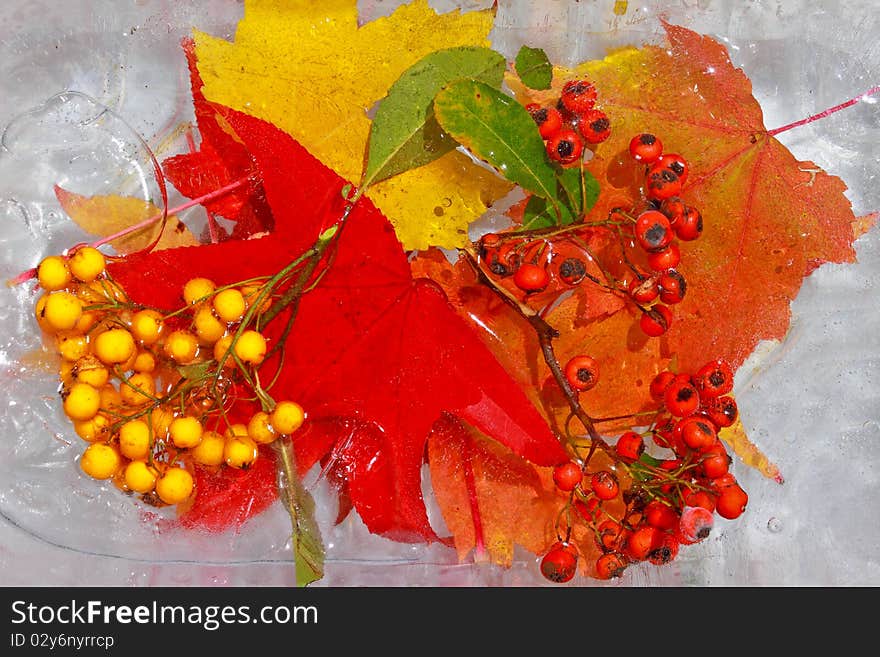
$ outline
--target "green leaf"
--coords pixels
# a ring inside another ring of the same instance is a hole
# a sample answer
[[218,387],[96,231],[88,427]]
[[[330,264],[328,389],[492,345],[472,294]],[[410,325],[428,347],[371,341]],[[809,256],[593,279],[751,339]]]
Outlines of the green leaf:
[[[517,232],[523,232],[536,229],[568,225],[579,220],[581,216],[594,206],[599,194],[599,183],[588,171],[584,170],[583,188],[581,184],[581,171],[579,167],[569,168],[560,168],[557,172],[558,195],[562,202],[559,204],[560,216],[556,214],[554,207],[548,204],[547,200],[535,195],[531,196],[524,209],[522,223]],[[582,204],[582,198],[585,191],[587,201],[586,205]]]
[[278,485],[280,496],[291,519],[292,531],[292,546],[295,562],[297,586],[304,587],[323,577],[324,551],[319,528],[315,519],[315,504],[311,495],[303,486],[297,474],[293,447],[289,440],[277,440],[273,445],[278,455],[281,466],[278,471]]
[[490,49],[477,47],[459,47],[432,52],[405,71],[391,87],[380,103],[372,123],[368,146],[367,163],[361,188],[426,164],[456,148],[457,142],[442,131],[434,116],[433,101],[439,90],[452,81],[463,78],[477,79],[495,87],[500,87],[506,66],[504,56]]
[[522,232],[537,229],[551,227],[557,225],[557,217],[553,208],[549,207],[546,199],[538,196],[532,195],[526,205],[524,212],[521,227],[515,232]]
[[514,99],[484,83],[473,80],[459,80],[450,84],[437,94],[434,104],[436,117],[443,129],[474,154],[494,167],[504,177],[527,191],[547,199],[554,205],[558,204],[558,197],[555,172],[546,155],[544,143],[529,112]]
[[214,364],[211,360],[206,362],[180,366],[176,367],[177,372],[185,379],[192,381],[200,381],[206,379]]
[[549,89],[551,85],[553,72],[551,64],[546,54],[542,49],[529,47],[525,45],[520,48],[515,60],[515,70],[524,84],[532,89],[539,90]]
[[582,171],[580,167],[568,167],[560,170],[557,175],[565,205],[572,210],[575,216],[580,216],[588,212],[595,204],[599,195],[599,183],[589,171],[583,170],[583,185],[581,178]]

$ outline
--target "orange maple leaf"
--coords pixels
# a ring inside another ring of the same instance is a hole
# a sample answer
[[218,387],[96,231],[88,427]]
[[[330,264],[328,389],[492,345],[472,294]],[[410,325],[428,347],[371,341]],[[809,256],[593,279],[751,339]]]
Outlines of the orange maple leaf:
[[[843,180],[827,174],[811,162],[800,162],[763,125],[763,113],[745,73],[733,65],[724,46],[709,37],[664,22],[670,46],[623,49],[601,60],[584,63],[572,70],[557,69],[553,89],[529,99],[551,99],[567,80],[584,76],[597,86],[599,107],[607,113],[613,126],[611,137],[597,147],[588,168],[603,184],[603,193],[590,218],[599,218],[631,191],[633,181],[620,173],[631,137],[641,132],[651,132],[661,139],[665,152],[685,156],[691,171],[681,195],[685,202],[698,208],[704,217],[704,232],[698,241],[683,244],[680,268],[688,283],[687,297],[676,307],[673,325],[662,341],[667,354],[675,354],[683,370],[696,369],[710,358],[724,356],[737,368],[762,340],[783,338],[790,323],[790,305],[806,276],[823,262],[854,262],[854,217]],[[521,98],[529,92],[512,78],[508,80]]]

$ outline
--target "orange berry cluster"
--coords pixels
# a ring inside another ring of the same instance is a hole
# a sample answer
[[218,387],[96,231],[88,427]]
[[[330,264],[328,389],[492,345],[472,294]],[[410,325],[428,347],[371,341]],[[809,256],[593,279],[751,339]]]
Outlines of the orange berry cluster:
[[595,107],[597,96],[596,88],[587,80],[577,79],[565,82],[555,106],[544,107],[537,103],[531,103],[525,106],[538,126],[540,135],[544,140],[548,156],[554,161],[567,165],[576,162],[582,155],[586,144],[599,144],[611,135],[611,124],[607,115]]
[[[259,447],[296,431],[306,419],[303,409],[293,401],[272,402],[243,423],[229,421],[230,391],[237,387],[240,373],[247,382],[267,355],[267,340],[255,327],[273,299],[261,280],[222,288],[205,278],[193,278],[182,289],[183,308],[168,314],[131,302],[122,288],[106,272],[104,255],[93,247],[82,247],[65,256],[48,256],[37,267],[37,280],[44,293],[36,301],[35,314],[45,340],[61,358],[60,373],[62,406],[77,435],[88,443],[79,461],[81,471],[96,479],[107,480],[157,506],[181,504],[191,499],[195,491],[194,466],[249,468],[259,456]],[[269,398],[265,394],[255,396],[262,402]]]

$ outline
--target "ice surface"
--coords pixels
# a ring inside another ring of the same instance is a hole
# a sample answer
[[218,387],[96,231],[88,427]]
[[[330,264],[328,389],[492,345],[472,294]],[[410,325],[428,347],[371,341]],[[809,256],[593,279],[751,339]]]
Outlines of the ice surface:
[[[735,391],[749,435],[781,469],[786,481],[781,486],[736,462],[733,470],[751,496],[748,511],[739,521],[718,521],[718,529],[706,543],[684,549],[670,566],[630,568],[621,580],[605,584],[578,578],[572,585],[601,586],[711,585],[879,585],[880,505],[880,234],[876,228],[857,241],[858,264],[822,266],[808,278],[792,307],[792,328],[783,343],[762,345],[737,375]],[[81,448],[58,409],[56,374],[31,327],[32,288],[0,290],[0,522],[0,585],[278,585],[294,580],[286,552],[287,518],[278,504],[248,524],[245,532],[213,538],[165,531],[163,515],[79,474],[75,459]],[[748,73],[770,128],[811,115],[880,84],[880,14],[875,1],[649,0],[638,2],[500,2],[493,44],[511,57],[521,44],[544,47],[555,62],[570,63],[603,55],[608,47],[661,40],[659,17],[713,35],[727,44],[733,61]],[[190,115],[187,71],[177,43],[193,27],[231,39],[243,5],[236,0],[203,0],[198,3],[70,1],[60,13],[49,0],[6,0],[0,11],[9,38],[0,43],[0,127],[62,91],[79,92],[123,118],[160,156],[179,143],[173,129]],[[522,554],[510,570],[483,564],[460,564],[449,548],[399,545],[369,534],[355,517],[331,530],[335,509],[327,490],[315,485],[329,559],[322,585],[453,585],[476,586],[543,585],[532,555]],[[8,148],[0,157],[0,274],[5,280],[68,245],[78,236],[63,220],[50,188],[32,183],[70,174],[70,163],[43,157],[47,148],[35,149],[32,158]],[[875,101],[864,101],[829,118],[779,135],[799,159],[811,160],[846,182],[857,215],[880,210],[880,112]],[[400,2],[360,2],[363,20],[389,14]],[[439,10],[484,8],[492,3],[436,1]],[[121,148],[142,171],[147,171],[139,152]],[[156,197],[148,181],[141,195]],[[182,219],[200,221],[196,210]],[[624,16],[613,12],[625,3]]]

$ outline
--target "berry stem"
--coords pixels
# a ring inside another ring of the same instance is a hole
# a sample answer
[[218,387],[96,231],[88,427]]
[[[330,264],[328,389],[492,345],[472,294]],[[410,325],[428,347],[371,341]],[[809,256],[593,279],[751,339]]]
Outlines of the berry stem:
[[768,136],[774,136],[791,129],[803,125],[808,124],[828,116],[857,103],[880,92],[880,85],[877,85],[858,96],[806,118],[767,131]]
[[459,250],[474,270],[480,281],[495,292],[498,296],[515,310],[522,318],[528,322],[536,333],[544,359],[565,396],[572,413],[582,424],[591,438],[591,445],[587,460],[591,457],[595,449],[600,446],[604,449],[608,449],[608,445],[595,428],[593,420],[580,404],[576,394],[569,384],[556,357],[552,342],[560,334],[541,315],[528,306],[523,304],[489,278],[479,265],[477,257],[471,248],[464,248]]

